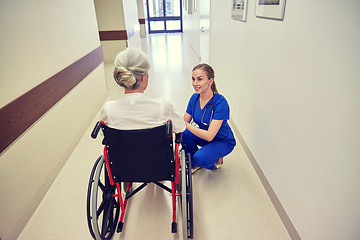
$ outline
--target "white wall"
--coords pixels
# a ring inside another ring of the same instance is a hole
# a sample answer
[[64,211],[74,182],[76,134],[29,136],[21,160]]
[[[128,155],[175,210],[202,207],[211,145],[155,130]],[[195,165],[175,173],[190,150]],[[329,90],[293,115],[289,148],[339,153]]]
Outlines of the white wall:
[[287,1],[284,21],[262,19],[254,17],[255,1],[249,0],[247,23],[231,20],[231,1],[225,7],[223,2],[212,0],[211,4],[210,63],[214,66],[219,90],[224,93],[231,105],[231,115],[236,125],[263,171],[303,240],[336,240],[340,239],[353,240],[360,238],[360,229],[358,225],[360,221],[360,153],[359,149],[360,143],[360,14],[360,2],[351,0],[341,1]]
[[[126,25],[126,29],[128,32],[129,39],[130,38],[132,34],[133,35],[135,31],[139,31],[139,25],[138,18],[139,20],[138,13],[138,5],[137,7],[138,1],[130,0],[123,0],[124,10],[125,21]],[[130,32],[130,37],[129,35]]]
[[[34,211],[96,114],[106,98],[106,90],[103,64],[101,64],[84,79],[5,151],[0,154],[0,237],[4,240],[16,239]],[[0,48],[0,108],[5,105],[76,61],[100,46],[94,6],[92,1],[83,0],[73,1],[67,0],[61,1],[39,0],[30,1],[22,0],[15,1],[3,0],[0,3],[0,28],[2,32]]]
[[[218,89],[230,102],[232,119],[267,178],[302,239],[307,240],[354,240],[360,238],[360,229],[357,225],[360,221],[360,153],[359,149],[360,143],[360,14],[360,2],[353,0],[287,1],[284,21],[255,18],[255,0],[248,0],[248,15],[246,23],[231,19],[231,0],[227,2],[212,0],[210,20],[210,64],[214,67]],[[185,34],[196,50],[199,45],[188,30]],[[196,19],[193,23],[185,23],[188,27],[198,24]],[[186,21],[195,20],[185,16]]]
[[[189,4],[186,10],[183,3],[183,32],[192,49],[194,54],[198,60],[198,62],[207,63],[209,62],[209,42],[210,20],[210,0],[196,0],[196,8],[194,4],[191,7]],[[189,13],[189,8],[192,8],[191,13]]]
[[[146,8],[146,1],[144,0],[137,0],[137,7],[138,19],[144,19],[146,18],[145,13],[147,11]],[[141,38],[144,38],[146,35],[146,24],[139,24],[140,26],[139,25],[140,30],[140,34]]]
[[113,64],[115,58],[117,54],[125,49],[128,45],[128,41],[136,31],[139,31],[138,14],[137,5],[137,1],[129,0],[109,0],[105,1],[101,0],[94,0],[95,5],[99,31],[126,31],[127,33],[128,40],[125,39],[121,40],[112,40],[100,41],[103,48],[104,56],[104,62],[107,64]]
[[201,58],[200,47],[200,13],[199,8],[195,11],[193,11],[190,15],[187,10],[183,8],[183,32],[186,37],[190,43],[195,55],[199,60],[199,62]]
[[210,0],[199,0],[198,3],[199,5],[198,10],[200,14],[200,40],[199,44],[200,50],[199,48],[200,54],[200,61],[204,63],[208,63],[209,61],[209,51],[210,51],[209,47],[209,43],[210,39],[209,40],[210,34],[209,35],[210,27]]
[[[121,0],[109,0],[105,1],[101,0],[94,0],[95,10],[96,8],[96,14],[98,26],[99,31],[115,31],[126,30],[123,1]],[[107,64],[113,64],[115,58],[118,53],[126,48],[127,40],[109,40],[107,41],[100,41],[103,48],[104,56],[104,62]]]

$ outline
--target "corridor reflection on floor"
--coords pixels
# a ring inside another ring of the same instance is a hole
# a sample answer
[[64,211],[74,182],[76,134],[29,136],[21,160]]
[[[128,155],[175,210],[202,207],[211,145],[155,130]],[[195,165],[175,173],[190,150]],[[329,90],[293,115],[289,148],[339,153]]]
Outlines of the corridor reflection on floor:
[[[239,143],[234,151],[224,159],[224,164],[222,168],[214,171],[200,170],[193,175],[194,190],[194,240],[286,240],[290,239],[243,150]],[[94,140],[90,138],[90,132],[99,117],[95,117],[92,123],[36,211],[19,238],[19,240],[40,240],[47,239],[56,240],[91,239],[86,221],[86,201],[88,180],[92,166],[102,150],[101,138]],[[189,98],[193,92],[191,84],[191,69],[199,61],[190,47],[185,37],[181,34],[155,34],[143,39],[135,36],[129,43],[130,47],[142,48],[149,56],[151,60],[151,69],[149,73],[149,85],[146,93],[151,96],[168,98],[172,102],[179,113],[183,115]],[[115,234],[113,239],[136,240],[158,240],[181,239],[181,221],[179,221],[179,234],[171,234],[171,196],[155,185],[151,185],[130,199],[123,233]],[[105,67],[110,100],[121,96],[122,92],[114,83],[111,77],[112,73],[112,65],[108,63]]]

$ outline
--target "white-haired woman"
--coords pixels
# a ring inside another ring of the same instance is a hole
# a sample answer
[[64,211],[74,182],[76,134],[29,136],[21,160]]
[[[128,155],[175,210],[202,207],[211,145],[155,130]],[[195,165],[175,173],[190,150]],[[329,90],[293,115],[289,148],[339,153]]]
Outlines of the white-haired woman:
[[170,118],[173,123],[173,130],[177,133],[182,132],[185,128],[185,124],[183,118],[177,113],[172,104],[165,100],[160,98],[155,99],[147,96],[144,93],[147,87],[149,78],[148,71],[150,68],[149,60],[146,54],[140,50],[128,48],[117,55],[115,61],[115,67],[113,75],[117,84],[125,89],[125,93],[120,99],[106,102],[102,108],[100,118],[110,127],[125,130],[144,129],[159,126],[165,124]]

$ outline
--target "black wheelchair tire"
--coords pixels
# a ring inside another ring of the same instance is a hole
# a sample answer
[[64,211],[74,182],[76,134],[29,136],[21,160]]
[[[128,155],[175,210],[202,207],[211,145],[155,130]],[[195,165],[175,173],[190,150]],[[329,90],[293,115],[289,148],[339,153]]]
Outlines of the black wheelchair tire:
[[189,154],[188,154],[186,159],[184,153],[182,153],[181,158],[181,164],[180,185],[179,190],[181,194],[181,204],[182,218],[182,222],[183,240],[187,240],[188,238],[193,239],[194,234],[193,213],[193,200],[192,181],[191,162],[191,158]]
[[187,209],[187,175],[186,177],[187,168],[185,160],[185,153],[183,149],[180,153],[181,168],[180,173],[181,171],[180,178],[180,188],[181,204],[182,220],[182,224],[183,240],[187,240],[188,238],[188,232]]
[[186,162],[187,168],[187,178],[188,176],[187,183],[187,199],[188,217],[187,215],[189,233],[188,237],[192,239],[193,239],[193,233],[194,235],[193,227],[194,229],[193,222],[193,189],[192,184],[191,159],[190,154],[187,154]]
[[94,165],[91,172],[89,181],[88,185],[87,198],[87,217],[88,227],[91,235],[93,239],[95,239],[95,235],[92,226],[91,201],[91,197],[92,187],[93,185],[95,172],[98,164],[102,157],[103,156],[99,156]]
[[[96,214],[92,214],[91,222],[94,235],[94,239],[99,240],[107,240],[111,239],[115,232],[119,217],[120,209],[120,205],[116,198],[112,196],[115,192],[116,188],[115,186],[111,186],[105,165],[105,162],[102,156],[97,165],[94,177],[94,181],[92,185],[91,198],[91,212]],[[101,203],[102,204],[98,204],[99,190],[102,196]],[[104,183],[102,183],[100,178],[102,173],[104,174]],[[99,228],[99,219],[101,227],[100,225],[101,231]]]

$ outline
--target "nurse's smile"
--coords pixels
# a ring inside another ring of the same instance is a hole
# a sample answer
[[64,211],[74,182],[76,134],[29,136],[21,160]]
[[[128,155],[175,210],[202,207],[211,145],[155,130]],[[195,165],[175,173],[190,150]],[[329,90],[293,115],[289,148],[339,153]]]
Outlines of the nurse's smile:
[[212,80],[213,79],[209,79],[206,73],[203,69],[197,69],[192,72],[192,84],[194,89],[197,94],[200,94],[207,91],[211,88]]

